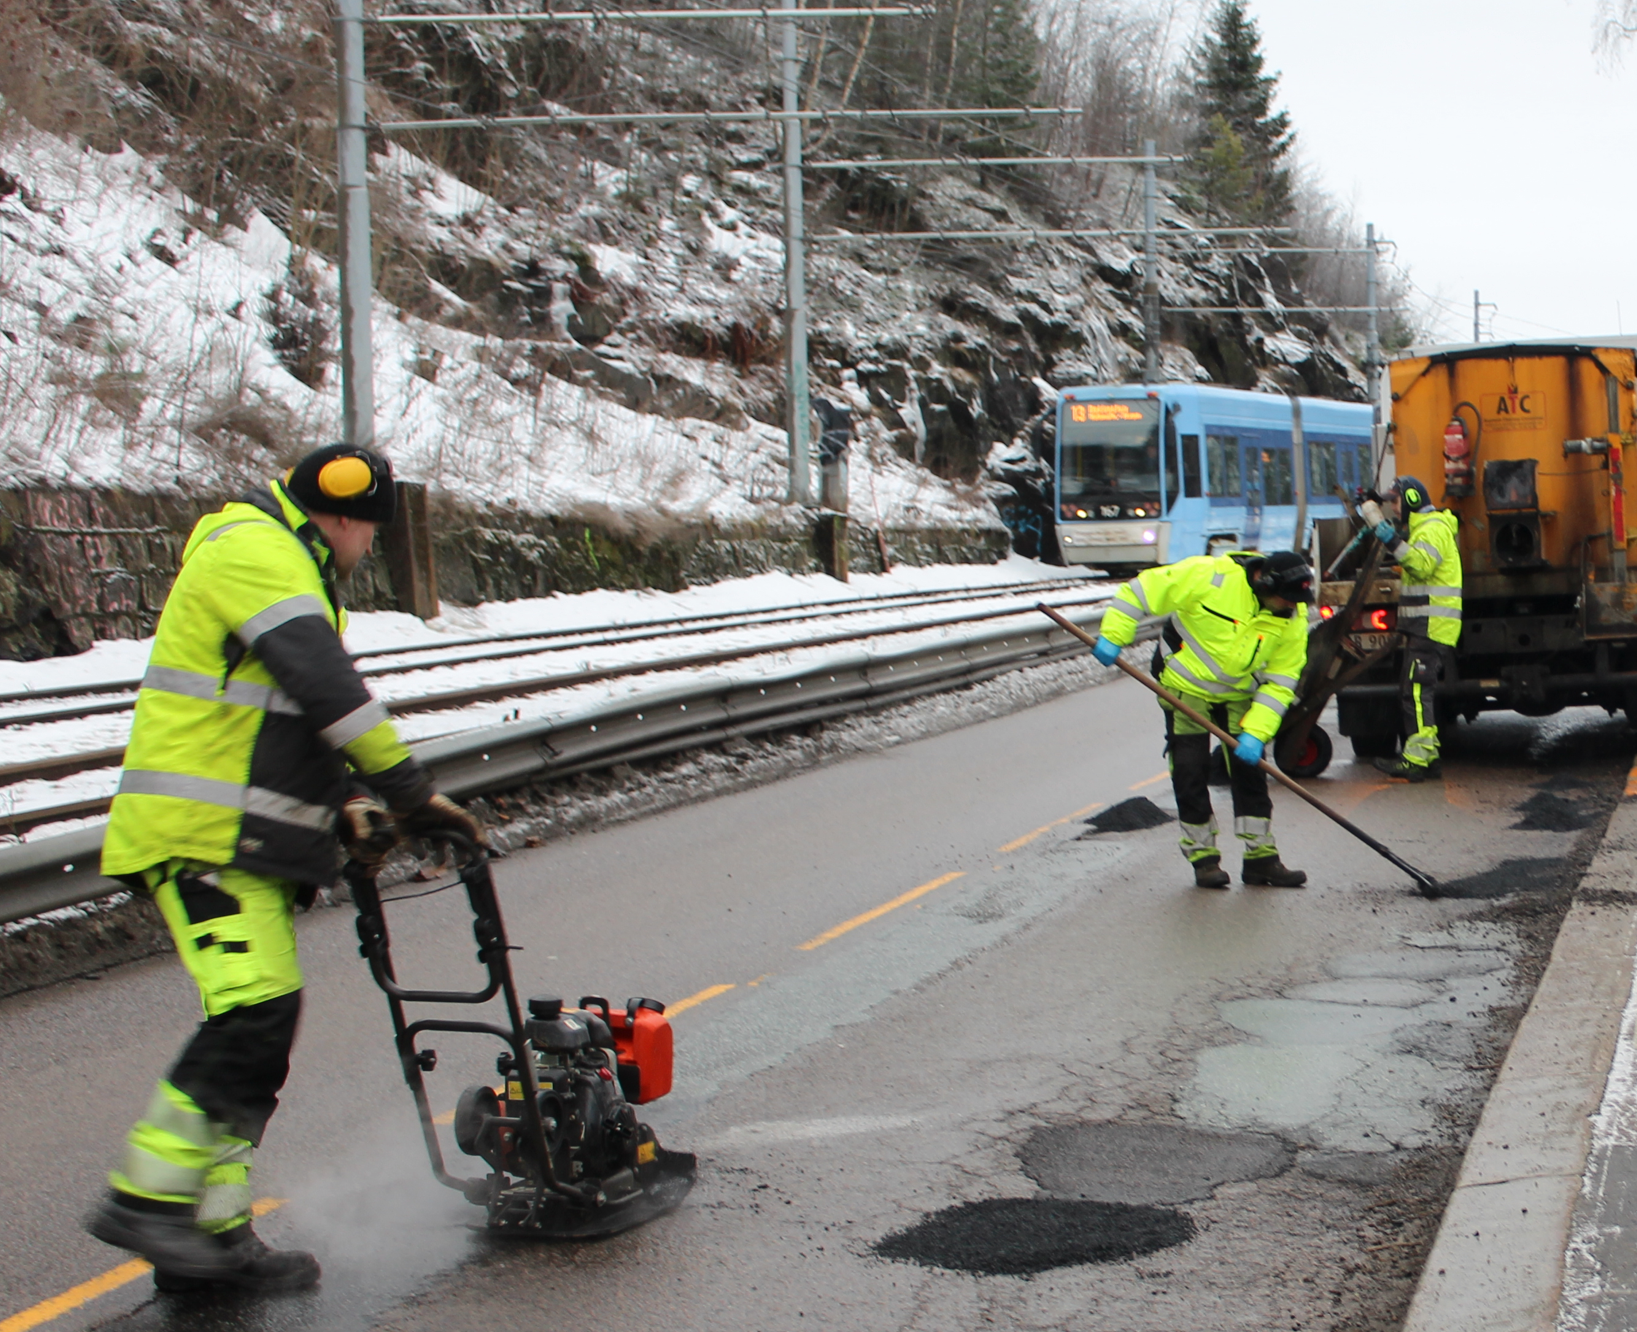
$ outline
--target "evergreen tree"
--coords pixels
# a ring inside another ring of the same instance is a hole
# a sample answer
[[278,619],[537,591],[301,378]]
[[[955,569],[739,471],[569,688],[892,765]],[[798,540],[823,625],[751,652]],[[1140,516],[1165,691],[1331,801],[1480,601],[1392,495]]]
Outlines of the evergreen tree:
[[1191,57],[1192,100],[1200,126],[1194,146],[1196,161],[1189,178],[1206,211],[1218,218],[1255,224],[1277,224],[1287,219],[1292,205],[1292,173],[1288,160],[1295,141],[1288,112],[1272,110],[1278,76],[1265,74],[1260,31],[1246,11],[1246,0],[1219,0],[1207,30]]

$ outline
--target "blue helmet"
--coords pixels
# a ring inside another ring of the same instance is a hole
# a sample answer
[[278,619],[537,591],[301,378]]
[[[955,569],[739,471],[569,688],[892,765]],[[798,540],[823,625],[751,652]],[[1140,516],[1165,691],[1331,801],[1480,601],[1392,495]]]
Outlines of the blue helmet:
[[1430,495],[1426,487],[1416,478],[1409,476],[1401,476],[1396,479],[1393,488],[1394,493],[1398,495],[1406,511],[1418,511],[1431,507]]

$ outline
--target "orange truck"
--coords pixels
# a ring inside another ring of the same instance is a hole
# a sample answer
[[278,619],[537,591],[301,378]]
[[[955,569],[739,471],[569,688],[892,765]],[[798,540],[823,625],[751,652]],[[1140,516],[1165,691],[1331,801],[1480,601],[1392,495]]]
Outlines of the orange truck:
[[[1593,705],[1637,717],[1637,586],[1628,567],[1630,532],[1625,454],[1632,449],[1637,403],[1637,337],[1458,345],[1421,351],[1390,363],[1393,470],[1423,481],[1440,506],[1457,514],[1464,575],[1463,626],[1457,650],[1458,677],[1438,686],[1440,723],[1497,709],[1544,717],[1568,706]],[[1391,651],[1337,695],[1339,729],[1360,757],[1394,753],[1399,735],[1398,652]],[[1395,569],[1373,580],[1355,617],[1349,641],[1359,654],[1393,646],[1399,585]],[[1321,586],[1320,607],[1334,614],[1354,590],[1351,581],[1335,581]]]

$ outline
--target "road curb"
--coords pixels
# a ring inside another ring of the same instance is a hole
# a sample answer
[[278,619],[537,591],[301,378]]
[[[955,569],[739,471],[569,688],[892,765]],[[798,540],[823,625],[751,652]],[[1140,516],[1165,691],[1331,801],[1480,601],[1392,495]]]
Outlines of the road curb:
[[1593,1117],[1600,1110],[1632,985],[1637,942],[1637,906],[1632,905],[1633,869],[1637,862],[1637,770],[1634,766],[1598,851],[1563,922],[1546,969],[1489,1095],[1402,1329],[1406,1332],[1552,1332],[1557,1323],[1565,1254],[1592,1143]]

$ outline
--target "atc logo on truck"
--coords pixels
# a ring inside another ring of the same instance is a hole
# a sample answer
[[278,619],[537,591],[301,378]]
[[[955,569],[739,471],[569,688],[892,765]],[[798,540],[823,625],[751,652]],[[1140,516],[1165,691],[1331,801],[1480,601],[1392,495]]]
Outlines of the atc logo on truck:
[[1485,430],[1510,431],[1543,429],[1546,421],[1546,396],[1538,391],[1513,391],[1503,394],[1485,394],[1480,397],[1480,407]]

